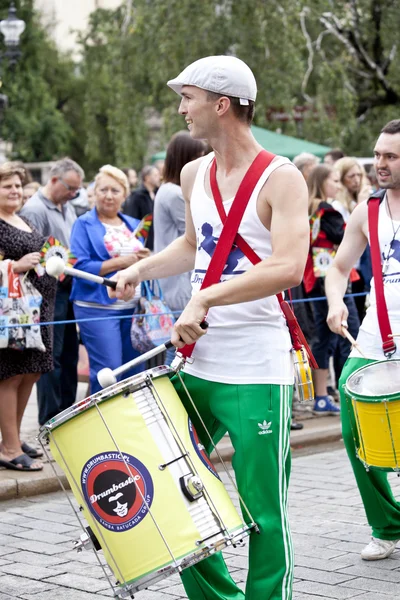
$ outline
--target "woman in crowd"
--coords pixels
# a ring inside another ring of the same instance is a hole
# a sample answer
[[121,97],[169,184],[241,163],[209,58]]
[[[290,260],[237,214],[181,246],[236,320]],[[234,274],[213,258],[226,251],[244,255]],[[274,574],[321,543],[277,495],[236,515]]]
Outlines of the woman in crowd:
[[[110,277],[116,272],[126,268],[150,254],[133,234],[139,221],[121,213],[121,206],[129,193],[129,185],[125,174],[117,168],[110,165],[104,165],[96,176],[94,185],[95,203],[94,208],[80,217],[75,223],[71,235],[71,250],[77,258],[75,268],[102,276]],[[137,298],[128,303],[109,298],[105,286],[75,278],[73,284],[71,298],[74,304],[74,312],[77,319],[81,319],[97,317],[99,320],[80,323],[81,338],[88,352],[90,368],[90,388],[92,394],[101,389],[97,381],[97,372],[104,367],[115,368],[139,355],[132,347],[130,339],[131,318],[103,320],[104,318],[117,316],[128,317],[133,315],[137,306]],[[139,372],[142,366],[134,371],[128,372],[126,376]]]
[[368,198],[372,190],[364,169],[358,162],[356,158],[348,157],[344,157],[335,162],[334,168],[338,175],[339,179],[339,187],[335,198],[333,202],[333,207],[342,214],[345,222],[347,222],[351,213],[358,204]]
[[[40,329],[45,351],[25,348],[21,350],[9,348],[0,349],[0,428],[2,439],[0,446],[0,466],[10,469],[17,469],[25,471],[40,471],[44,466],[37,459],[43,454],[20,440],[20,429],[23,415],[34,384],[39,378],[41,374],[53,370],[51,329],[46,325]],[[26,219],[17,215],[22,201],[22,183],[24,179],[24,170],[5,162],[0,168],[0,246],[1,260],[13,260],[13,271],[17,274],[26,273],[27,279],[42,296],[42,303],[40,307],[40,322],[53,321],[56,286],[56,280],[46,274],[39,278],[33,269],[39,263],[40,255],[45,239]],[[3,298],[2,303],[3,314],[7,312],[7,299]],[[16,332],[22,327],[15,327]],[[10,329],[9,339],[13,333]]]
[[[203,141],[193,139],[188,132],[183,131],[175,134],[171,139],[168,145],[163,174],[163,183],[156,194],[154,208],[154,230],[155,234],[154,247],[155,252],[160,252],[174,240],[185,233],[185,203],[180,186],[180,173],[185,164],[204,155],[206,147]],[[191,297],[191,272],[159,280],[165,301],[172,311],[182,311]],[[168,350],[166,361],[169,365],[174,356],[176,350]],[[174,316],[178,318],[179,314]]]
[[22,206],[26,203],[28,199],[34,195],[40,188],[40,184],[36,181],[32,181],[23,186],[23,191]]
[[[358,163],[357,159],[350,157],[344,157],[336,162],[334,167],[340,179],[340,188],[336,197],[333,207],[341,213],[346,223],[354,209],[358,204],[368,199],[373,190],[363,167]],[[362,293],[369,290],[369,283],[372,277],[372,272],[369,246],[363,254],[359,262],[355,266],[359,276],[356,280],[352,282],[351,291],[354,293]],[[360,323],[363,319],[366,311],[365,304],[365,295],[355,297],[355,301],[359,317]]]
[[[336,248],[342,240],[344,233],[345,225],[342,215],[332,207],[331,202],[335,197],[339,187],[338,175],[328,165],[317,165],[310,174],[308,179],[310,227],[311,234],[310,251],[307,261],[304,278],[304,284],[305,290],[309,297],[318,297],[325,296],[324,278],[334,256]],[[315,329],[312,350],[319,367],[313,373],[315,392],[315,400],[314,413],[323,415],[340,413],[340,409],[333,403],[327,392],[329,359],[337,347],[342,369],[350,351],[350,346],[348,340],[330,332],[326,322],[328,311],[327,301],[320,300],[313,302]],[[358,316],[353,298],[346,298],[345,302],[349,310],[348,327],[349,331],[355,338],[358,332],[359,322]]]

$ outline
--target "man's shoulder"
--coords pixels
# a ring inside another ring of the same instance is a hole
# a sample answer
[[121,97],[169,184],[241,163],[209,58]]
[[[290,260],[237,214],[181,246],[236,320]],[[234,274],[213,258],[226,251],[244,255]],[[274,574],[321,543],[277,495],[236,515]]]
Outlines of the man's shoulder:
[[46,210],[46,206],[44,200],[43,202],[43,197],[39,192],[35,192],[27,201],[24,205],[24,206],[22,210],[28,209],[26,210],[36,209],[34,210],[44,211]]
[[43,198],[37,191],[32,197],[27,200],[20,212],[23,217],[24,215],[28,217],[33,215],[40,218],[44,218],[47,214],[49,209],[43,200]]

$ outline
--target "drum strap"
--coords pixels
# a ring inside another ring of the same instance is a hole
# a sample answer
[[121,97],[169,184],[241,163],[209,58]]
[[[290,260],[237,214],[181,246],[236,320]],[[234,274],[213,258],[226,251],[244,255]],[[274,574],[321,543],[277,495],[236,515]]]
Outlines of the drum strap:
[[[263,150],[257,156],[246,173],[240,185],[227,217],[216,178],[217,167],[215,157],[211,163],[210,174],[210,184],[216,206],[223,225],[222,231],[202,285],[201,290],[219,281],[229,254],[234,243],[241,250],[254,266],[262,260],[242,237],[238,231],[244,213],[259,178],[275,157],[275,155]],[[288,328],[292,339],[293,349],[298,350],[304,346],[310,362],[314,369],[318,367],[298,322],[288,303],[283,299],[283,295],[280,293],[276,295],[282,311],[286,319]],[[181,351],[183,356],[190,357],[195,345],[185,346]]]
[[381,200],[381,197],[371,197],[368,201],[368,217],[370,241],[372,269],[374,279],[376,298],[378,322],[382,340],[382,346],[385,356],[389,358],[396,352],[396,345],[393,338],[390,337],[392,333],[384,292],[381,258],[378,230],[379,209]]

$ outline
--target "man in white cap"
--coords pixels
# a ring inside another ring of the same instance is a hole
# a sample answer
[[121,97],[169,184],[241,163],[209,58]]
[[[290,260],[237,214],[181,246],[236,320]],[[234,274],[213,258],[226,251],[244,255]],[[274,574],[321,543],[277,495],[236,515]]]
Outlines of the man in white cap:
[[[245,63],[231,55],[200,58],[167,84],[181,96],[179,112],[184,117],[192,137],[207,140],[215,152],[185,165],[181,175],[182,190],[187,204],[185,235],[175,241],[163,251],[117,274],[117,298],[130,299],[139,281],[166,277],[193,270],[193,295],[175,326],[172,341],[177,348],[197,342],[192,356],[194,361],[185,365],[182,378],[215,443],[228,431],[235,450],[233,464],[240,494],[260,532],[251,532],[249,570],[245,595],[233,581],[219,553],[182,572],[182,580],[190,600],[290,600],[292,596],[293,562],[292,545],[287,515],[287,494],[290,465],[289,434],[293,377],[290,336],[276,294],[301,282],[308,250],[309,230],[307,211],[308,197],[306,185],[299,171],[284,157],[275,157],[263,171],[252,193],[239,228],[239,233],[262,260],[255,267],[240,248],[233,246],[219,282],[199,290],[222,230],[222,224],[210,184],[210,168],[215,156],[216,183],[222,197],[223,209],[228,213],[245,174],[263,149],[252,136],[251,127],[257,90],[254,75]],[[180,380],[176,378],[175,386],[208,453],[213,447],[184,392]],[[209,326],[206,333],[200,326],[206,315]]]

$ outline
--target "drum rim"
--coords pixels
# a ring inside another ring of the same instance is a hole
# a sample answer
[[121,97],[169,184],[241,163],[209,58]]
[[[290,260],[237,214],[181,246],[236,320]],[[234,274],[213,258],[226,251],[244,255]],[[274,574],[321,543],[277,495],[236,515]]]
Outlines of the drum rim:
[[162,377],[175,375],[175,371],[170,367],[165,365],[161,365],[147,370],[120,381],[98,392],[83,399],[79,402],[59,413],[40,427],[38,438],[40,440],[48,435],[49,431],[53,432],[57,428],[94,407],[115,397],[125,389],[129,387],[131,393],[142,387],[145,382],[149,379],[153,380]]
[[400,401],[400,389],[396,392],[389,394],[384,394],[372,396],[366,396],[356,392],[350,390],[348,386],[349,380],[358,373],[371,367],[380,364],[391,362],[391,363],[396,362],[400,364],[400,359],[385,359],[383,360],[375,361],[361,367],[353,372],[348,378],[344,386],[345,395],[350,398],[360,402],[367,403],[381,403],[384,401],[390,402],[393,401]]

